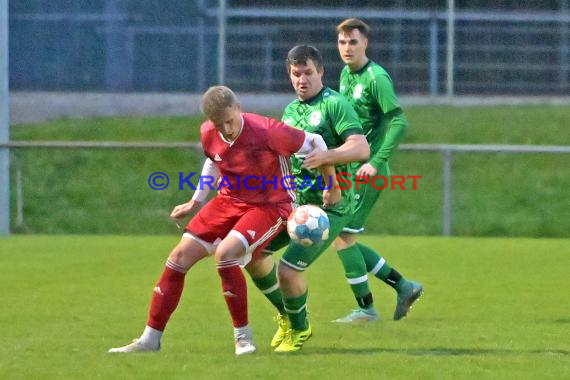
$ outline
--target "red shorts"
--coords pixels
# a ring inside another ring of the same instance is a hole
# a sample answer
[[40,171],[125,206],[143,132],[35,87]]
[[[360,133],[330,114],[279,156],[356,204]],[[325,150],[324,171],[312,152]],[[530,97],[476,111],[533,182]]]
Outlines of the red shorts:
[[209,254],[212,254],[216,247],[226,236],[231,235],[238,237],[246,248],[246,256],[242,262],[243,266],[265,248],[268,243],[280,232],[285,228],[287,219],[292,210],[292,205],[288,203],[255,205],[242,202],[232,198],[221,196],[216,196],[203,207],[189,222],[186,227],[184,236],[195,239],[205,247]]

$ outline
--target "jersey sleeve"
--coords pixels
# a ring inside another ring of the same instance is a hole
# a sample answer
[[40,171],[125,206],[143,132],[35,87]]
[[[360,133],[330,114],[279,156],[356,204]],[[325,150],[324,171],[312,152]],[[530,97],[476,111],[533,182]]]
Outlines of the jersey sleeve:
[[393,112],[387,126],[385,138],[379,150],[371,157],[369,161],[377,170],[392,157],[404,136],[408,126],[407,120],[404,114],[399,109],[397,112]]
[[387,73],[381,73],[375,77],[371,88],[371,92],[383,112],[389,120],[386,126],[386,131],[384,140],[379,150],[370,158],[369,162],[377,169],[378,169],[391,158],[403,137],[408,126],[407,121],[400,107],[398,98],[395,93],[392,81]]
[[371,93],[374,98],[384,114],[392,112],[400,107],[399,101],[396,95],[392,81],[390,77],[387,73],[382,73],[375,75],[375,79],[371,83]]
[[[204,163],[201,173],[201,178],[208,177],[213,178],[213,182],[216,183],[220,177],[221,173],[215,162],[208,158],[207,158]],[[191,199],[199,202],[203,202],[207,197],[210,190],[208,186],[199,186],[195,191]]]
[[341,71],[340,77],[339,80],[339,93],[344,96],[345,96],[348,90],[347,87],[347,81],[348,71],[346,65]]
[[213,158],[209,155],[208,151],[208,147],[210,146],[210,137],[208,133],[209,128],[208,126],[208,122],[204,122],[201,126],[200,129],[201,139],[201,143],[204,155],[208,158]]
[[267,144],[269,148],[280,155],[289,156],[301,149],[305,140],[305,133],[302,131],[289,126],[284,123],[268,117],[269,123],[267,138]]
[[290,103],[284,110],[283,113],[281,120],[284,123],[288,125],[294,125],[295,121],[294,112],[292,111],[292,107]]
[[329,115],[331,116],[335,131],[344,141],[349,136],[355,134],[364,134],[363,129],[361,124],[355,111],[345,98],[341,96],[336,96],[330,99],[327,105]]

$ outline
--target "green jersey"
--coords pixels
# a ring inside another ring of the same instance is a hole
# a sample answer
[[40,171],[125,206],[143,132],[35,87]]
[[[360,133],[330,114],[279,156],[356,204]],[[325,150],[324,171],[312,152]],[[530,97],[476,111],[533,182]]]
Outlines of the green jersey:
[[346,97],[356,111],[371,149],[371,156],[369,161],[377,170],[390,159],[402,138],[407,127],[407,121],[401,109],[389,74],[379,65],[370,60],[363,68],[356,72],[351,72],[348,66],[343,67],[340,77],[340,93]]
[[[306,101],[295,100],[286,107],[282,118],[283,122],[298,129],[321,135],[329,149],[338,148],[350,135],[363,134],[363,129],[354,110],[344,97],[340,96],[337,92],[325,86],[315,97]],[[292,166],[292,174],[296,177],[295,185],[298,205],[309,204],[322,205],[322,190],[325,186],[320,177],[322,173],[317,169],[302,169],[303,158],[298,156],[292,156],[291,160]],[[342,214],[352,213],[354,206],[354,198],[353,185],[350,189],[342,190],[342,197],[339,203],[327,209]],[[354,175],[353,170],[349,164],[336,165],[336,173],[344,172]],[[340,183],[341,187],[347,184]]]

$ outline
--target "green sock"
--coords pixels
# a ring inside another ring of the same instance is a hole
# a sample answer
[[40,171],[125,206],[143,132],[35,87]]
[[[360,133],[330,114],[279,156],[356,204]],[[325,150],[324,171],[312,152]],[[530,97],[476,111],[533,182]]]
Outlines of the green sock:
[[363,259],[363,257],[357,245],[353,245],[349,247],[338,251],[337,252],[345,271],[345,275],[359,306],[362,308],[371,308],[373,302],[371,293],[369,289],[368,284],[366,265]]
[[307,329],[307,317],[306,302],[308,294],[308,289],[303,295],[295,297],[289,298],[284,298],[283,300],[285,307],[291,326],[295,330],[302,331]]
[[396,270],[392,268],[386,260],[378,253],[369,247],[360,243],[355,244],[358,246],[366,264],[366,270],[378,278],[398,291],[400,286],[405,280]]
[[274,263],[272,270],[266,276],[259,278],[251,278],[256,286],[265,296],[277,309],[281,314],[285,314],[285,309],[283,303],[282,294],[280,290],[276,274],[276,266]]

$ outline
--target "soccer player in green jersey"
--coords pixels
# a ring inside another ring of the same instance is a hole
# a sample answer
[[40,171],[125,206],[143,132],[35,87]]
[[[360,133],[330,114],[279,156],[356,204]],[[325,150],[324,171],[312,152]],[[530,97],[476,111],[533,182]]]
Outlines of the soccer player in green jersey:
[[[318,178],[319,172],[315,169],[333,164],[337,173],[353,173],[351,164],[369,159],[369,148],[361,125],[355,112],[346,99],[331,89],[323,85],[322,78],[324,71],[321,53],[313,46],[299,45],[290,50],[286,60],[289,76],[298,98],[286,107],[282,119],[287,124],[302,130],[321,135],[328,147],[327,151],[316,149],[304,157],[292,156],[292,173],[295,177],[297,204],[322,204],[323,194],[323,185]],[[330,220],[329,239],[315,246],[305,247],[290,241],[280,261],[278,273],[285,310],[291,327],[281,336],[276,335],[272,342],[276,352],[292,352],[300,350],[305,341],[311,337],[312,333],[307,317],[306,305],[308,292],[303,273],[326,249],[349,222],[355,207],[354,190],[352,187],[341,192],[339,201],[333,205],[322,206]],[[366,266],[362,256],[358,252],[341,257],[346,274],[361,307],[372,308],[372,296],[368,288]],[[274,249],[279,249],[279,244],[274,241],[270,246]],[[333,191],[340,191],[333,180]]]
[[[340,74],[340,92],[351,103],[358,115],[371,150],[370,160],[357,166],[357,175],[370,177],[381,175],[388,178],[390,174],[389,161],[403,136],[407,126],[407,121],[401,108],[390,77],[385,69],[367,57],[366,50],[368,44],[369,26],[361,20],[353,18],[342,21],[337,27],[338,39],[338,48],[341,58],[346,65]],[[361,254],[366,262],[366,270],[395,289],[397,293],[397,303],[393,318],[398,321],[406,315],[414,302],[421,296],[423,289],[421,284],[407,280],[387,263],[385,259],[370,247],[360,243],[355,244],[357,234],[363,231],[365,222],[382,191],[373,188],[371,182],[354,191],[358,204],[352,219],[337,239],[344,245],[350,246],[352,250]],[[372,320],[376,319],[374,314],[369,316],[367,310],[360,308],[352,311],[348,316],[335,321],[347,323]]]

